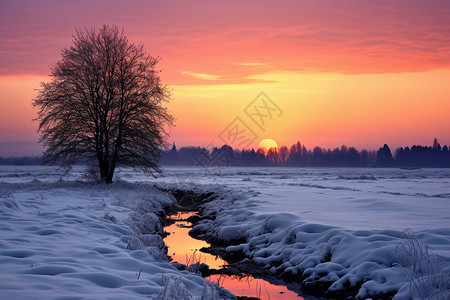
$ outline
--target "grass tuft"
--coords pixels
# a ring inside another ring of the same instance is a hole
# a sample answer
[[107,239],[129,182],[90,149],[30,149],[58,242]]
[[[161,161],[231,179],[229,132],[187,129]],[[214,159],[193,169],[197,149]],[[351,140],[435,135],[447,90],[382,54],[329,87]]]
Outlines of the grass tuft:
[[427,299],[446,300],[450,299],[450,268],[439,256],[434,253],[432,249],[417,238],[411,229],[406,229],[403,233],[403,240],[396,248],[396,252],[398,264],[402,269],[403,273],[408,277],[410,284],[410,294],[413,299]]

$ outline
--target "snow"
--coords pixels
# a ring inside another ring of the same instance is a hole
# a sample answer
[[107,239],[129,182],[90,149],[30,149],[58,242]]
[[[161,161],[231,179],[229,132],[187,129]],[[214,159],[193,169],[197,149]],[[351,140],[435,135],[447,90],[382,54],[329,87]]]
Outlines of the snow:
[[[162,229],[158,215],[165,208],[173,204],[175,199],[147,184],[128,183],[124,182],[108,185],[74,181],[59,181],[61,170],[44,167],[1,167],[0,172],[0,299],[123,299],[162,298],[169,293],[173,293],[173,282],[179,283],[177,287],[183,287],[183,299],[200,299],[203,294],[213,294],[213,287],[203,278],[187,271],[179,271],[169,263],[164,251],[164,244],[161,237]],[[82,170],[74,170],[67,178],[82,178]]]
[[[231,254],[242,254],[276,274],[288,275],[301,281],[305,291],[313,293],[321,288],[328,296],[340,297],[348,295],[363,299],[370,297],[376,298],[383,294],[394,295],[394,299],[406,299],[410,296],[437,299],[449,298],[450,226],[450,170],[440,169],[420,169],[416,170],[384,169],[317,168],[313,169],[277,168],[244,168],[210,169],[202,176],[198,176],[202,171],[194,168],[166,169],[164,178],[159,178],[160,182],[171,183],[185,189],[192,185],[205,189],[215,189],[221,196],[217,199],[204,205],[204,214],[211,216],[193,228],[193,232],[209,240],[232,244],[226,250]],[[403,262],[415,252],[433,249],[414,261]],[[433,272],[423,272],[417,269],[423,264],[432,266]],[[410,240],[419,242],[410,251],[404,245]],[[406,236],[404,230],[410,228],[415,236]],[[226,186],[222,188],[217,187],[218,182]]]
[[175,199],[151,186],[217,193],[217,199],[203,205],[202,212],[210,217],[203,220],[192,230],[207,239],[228,243],[227,251],[231,254],[242,254],[271,272],[296,278],[308,293],[322,292],[338,298],[352,296],[358,299],[373,298],[388,294],[397,299],[421,298],[444,299],[449,295],[448,277],[450,258],[450,169],[421,169],[413,170],[391,169],[313,168],[165,168],[160,178],[154,179],[128,169],[120,169],[117,174],[118,183],[106,185],[79,182],[84,179],[82,167],[76,167],[66,174],[52,167],[0,167],[0,299],[61,299],[69,297],[123,299],[177,296],[187,298],[216,297],[217,292],[200,277],[186,271],[177,271],[165,258],[159,221],[165,207],[171,205]]

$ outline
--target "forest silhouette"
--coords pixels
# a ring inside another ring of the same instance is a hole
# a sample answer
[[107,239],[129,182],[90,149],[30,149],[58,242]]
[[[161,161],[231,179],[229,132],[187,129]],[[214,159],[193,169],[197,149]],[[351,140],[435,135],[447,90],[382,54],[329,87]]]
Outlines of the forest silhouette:
[[210,148],[189,146],[178,148],[174,143],[170,150],[164,151],[161,160],[161,165],[178,166],[198,166],[209,167],[232,166],[279,166],[302,167],[396,167],[409,168],[438,167],[445,168],[450,167],[450,154],[448,146],[441,147],[436,138],[431,146],[415,145],[411,147],[401,147],[393,153],[387,144],[377,150],[368,151],[364,149],[360,151],[353,147],[341,146],[340,148],[328,149],[317,147],[310,149],[298,142],[289,147],[282,146],[277,149],[272,148],[268,151],[261,149],[242,150],[234,149],[227,145]]
[[[358,150],[353,147],[341,146],[340,148],[328,149],[317,147],[310,149],[298,142],[289,147],[282,146],[277,149],[264,150],[260,149],[242,150],[234,149],[227,145],[210,148],[191,146],[177,148],[174,143],[170,149],[163,151],[160,162],[164,166],[190,166],[213,167],[242,166],[277,166],[300,167],[389,167],[412,168],[450,168],[450,153],[448,145],[441,146],[436,138],[431,146],[415,145],[411,147],[403,147],[396,149],[393,154],[387,144],[377,150]],[[0,157],[0,165],[36,165],[42,162],[40,157]]]

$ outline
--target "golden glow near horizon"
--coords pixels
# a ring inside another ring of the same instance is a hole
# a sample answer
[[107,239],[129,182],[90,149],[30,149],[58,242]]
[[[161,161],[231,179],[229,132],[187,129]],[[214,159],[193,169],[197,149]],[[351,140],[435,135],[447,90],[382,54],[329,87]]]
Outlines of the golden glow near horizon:
[[[306,74],[290,72],[282,72],[262,74],[258,78],[272,81],[268,83],[255,83],[173,86],[173,99],[168,105],[169,110],[173,113],[176,119],[176,125],[171,132],[171,142],[175,141],[178,146],[195,145],[206,146],[212,140],[217,145],[222,143],[217,136],[234,118],[242,115],[243,109],[263,90],[285,113],[271,124],[264,132],[249,120],[245,120],[261,139],[264,136],[275,136],[280,145],[290,146],[298,140],[310,148],[317,145],[332,148],[343,144],[360,148],[377,149],[383,142],[394,146],[409,145],[413,143],[429,145],[435,136],[444,144],[450,143],[447,119],[450,112],[450,90],[447,80],[450,76],[450,68],[417,73],[369,74]],[[36,94],[40,81],[49,79],[43,76],[16,76],[12,77],[0,77],[0,99],[2,99],[2,109],[0,113],[0,136],[5,141],[14,141],[37,140],[35,119],[35,112],[31,105],[31,100]],[[249,148],[257,149],[258,144],[252,144]]]
[[[273,121],[265,131],[261,131],[250,121],[246,122],[260,136],[275,136],[280,145],[290,146],[298,140],[311,148],[317,145],[332,148],[345,144],[359,148],[377,149],[382,144],[387,143],[395,146],[417,144],[431,144],[435,136],[445,144],[449,144],[450,140],[446,119],[450,111],[450,88],[446,82],[450,75],[450,69],[415,73],[367,74],[309,73],[283,72],[262,74],[257,77],[269,81],[268,83],[257,83],[174,86],[174,100],[169,107],[177,117],[177,125],[173,133],[173,140],[188,144],[187,140],[181,138],[189,135],[194,144],[202,144],[205,140],[214,139],[233,118],[241,115],[242,111],[262,89],[284,112],[280,118]],[[258,144],[253,144],[250,148],[257,148]]]

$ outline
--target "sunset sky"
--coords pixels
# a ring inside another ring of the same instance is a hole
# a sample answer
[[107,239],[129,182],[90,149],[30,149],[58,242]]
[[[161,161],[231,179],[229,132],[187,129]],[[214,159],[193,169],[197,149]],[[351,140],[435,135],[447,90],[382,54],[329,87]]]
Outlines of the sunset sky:
[[[443,144],[450,145],[450,0],[434,1],[401,0],[393,1],[171,1],[12,1],[0,0],[0,156],[38,154],[35,114],[31,102],[41,81],[47,81],[51,66],[59,60],[61,49],[70,47],[75,28],[91,27],[98,28],[104,24],[115,24],[124,29],[130,41],[144,44],[150,55],[160,56],[161,79],[173,90],[173,99],[168,106],[176,121],[170,137],[178,146],[193,145],[220,145],[229,140],[231,146],[256,148],[263,138],[272,138],[280,145],[289,146],[298,141],[310,148],[317,146],[332,148],[344,145],[376,150],[386,142],[393,148],[415,144],[430,145],[435,137]],[[230,140],[229,131],[244,129],[253,134],[248,144]],[[251,113],[255,105],[268,114],[263,117]]]

